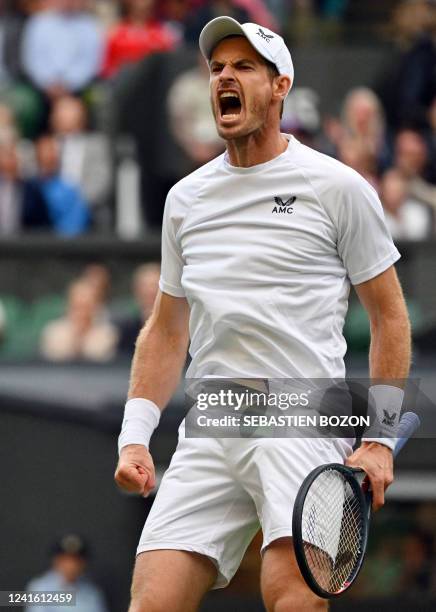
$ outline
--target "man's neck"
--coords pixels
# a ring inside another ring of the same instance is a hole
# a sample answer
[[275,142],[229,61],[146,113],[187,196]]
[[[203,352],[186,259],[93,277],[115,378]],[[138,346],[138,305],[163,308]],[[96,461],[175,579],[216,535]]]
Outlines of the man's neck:
[[143,27],[152,21],[152,16],[150,11],[150,14],[145,14],[138,12],[137,14],[133,13],[127,18],[127,20],[132,26]]
[[247,136],[237,139],[227,141],[227,151],[230,164],[237,167],[249,167],[265,163],[277,157],[287,149],[288,141],[279,131],[275,132],[271,136],[271,132],[267,133],[260,130]]

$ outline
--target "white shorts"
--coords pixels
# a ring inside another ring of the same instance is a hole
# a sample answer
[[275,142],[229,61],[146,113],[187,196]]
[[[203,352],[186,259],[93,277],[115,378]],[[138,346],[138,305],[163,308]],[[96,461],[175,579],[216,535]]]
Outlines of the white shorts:
[[249,439],[184,438],[184,427],[179,429],[179,442],[169,467],[164,476],[140,538],[137,554],[150,550],[169,549],[197,552],[210,558],[217,567],[218,573],[214,589],[225,587],[236,572],[247,548],[259,528],[264,532],[262,550],[277,538],[292,535],[292,510],[299,487],[308,473],[319,465],[332,462],[342,463],[352,449],[345,441],[321,439],[279,439],[275,438]]

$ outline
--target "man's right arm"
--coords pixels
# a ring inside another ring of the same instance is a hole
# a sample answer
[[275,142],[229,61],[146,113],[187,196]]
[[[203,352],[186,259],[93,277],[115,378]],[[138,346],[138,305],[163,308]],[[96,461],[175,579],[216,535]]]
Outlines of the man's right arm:
[[[189,307],[185,298],[178,298],[159,292],[151,315],[138,337],[132,367],[128,399],[143,398],[152,402],[162,411],[177,388],[186,358],[189,339]],[[115,475],[115,480],[120,488],[146,496],[155,485],[154,465],[150,454],[145,445],[135,443],[125,446],[121,449],[119,462]]]
[[139,334],[133,359],[129,392],[128,397],[133,398],[141,397],[151,400],[163,410],[177,388],[186,358],[189,339],[189,307],[185,298],[178,298],[159,292],[150,318]]

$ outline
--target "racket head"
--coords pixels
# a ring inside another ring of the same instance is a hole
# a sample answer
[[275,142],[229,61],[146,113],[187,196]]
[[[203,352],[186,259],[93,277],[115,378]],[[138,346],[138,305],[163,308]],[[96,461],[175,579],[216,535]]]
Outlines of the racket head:
[[370,493],[364,493],[355,473],[363,471],[333,463],[316,467],[304,480],[298,492],[294,506],[292,524],[295,555],[301,572],[308,586],[320,597],[329,599],[341,596],[354,582],[363,564],[368,538],[371,498]]

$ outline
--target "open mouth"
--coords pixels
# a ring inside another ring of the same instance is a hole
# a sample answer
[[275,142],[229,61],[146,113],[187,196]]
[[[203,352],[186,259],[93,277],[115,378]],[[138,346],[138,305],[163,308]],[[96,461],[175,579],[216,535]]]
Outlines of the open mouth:
[[224,92],[219,95],[219,102],[221,117],[227,119],[231,119],[236,118],[240,114],[242,109],[242,105],[239,96],[236,92]]

